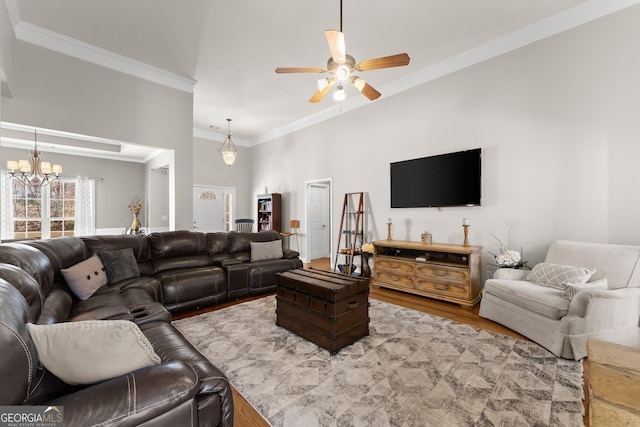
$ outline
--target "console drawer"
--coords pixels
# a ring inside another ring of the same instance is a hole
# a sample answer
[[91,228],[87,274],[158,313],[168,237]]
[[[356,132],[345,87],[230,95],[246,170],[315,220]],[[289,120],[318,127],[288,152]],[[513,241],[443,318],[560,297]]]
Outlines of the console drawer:
[[416,273],[420,276],[424,276],[437,278],[436,281],[445,280],[460,282],[467,282],[469,279],[469,270],[464,268],[459,268],[440,265],[428,264],[418,264]]
[[416,278],[415,283],[415,288],[424,291],[435,294],[464,299],[468,299],[470,296],[470,287],[468,284],[442,281],[443,282],[437,282],[431,281],[425,278]]
[[388,272],[377,272],[376,275],[376,281],[407,288],[412,289],[414,288],[414,281],[413,277],[406,276],[392,273]]
[[390,272],[394,275],[402,275],[413,276],[415,273],[415,263],[397,259],[376,257],[374,266],[376,271],[381,272]]

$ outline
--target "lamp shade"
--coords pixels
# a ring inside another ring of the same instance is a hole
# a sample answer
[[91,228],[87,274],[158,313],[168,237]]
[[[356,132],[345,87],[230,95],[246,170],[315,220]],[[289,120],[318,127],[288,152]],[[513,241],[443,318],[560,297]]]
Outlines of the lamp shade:
[[333,95],[333,99],[337,101],[343,101],[346,97],[346,95],[344,89],[342,85],[339,85]]
[[13,160],[9,160],[8,162],[7,160],[7,169],[12,172],[17,169],[18,169],[18,161]]
[[223,161],[229,166],[231,166],[235,161],[237,152],[231,151],[221,151],[223,157]]

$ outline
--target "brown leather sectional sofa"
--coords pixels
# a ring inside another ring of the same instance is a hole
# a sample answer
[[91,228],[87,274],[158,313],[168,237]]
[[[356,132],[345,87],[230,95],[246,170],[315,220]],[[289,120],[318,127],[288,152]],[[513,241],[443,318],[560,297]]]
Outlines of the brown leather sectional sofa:
[[[0,405],[64,405],[65,426],[115,425],[122,426],[233,426],[233,402],[230,387],[224,374],[203,356],[171,323],[171,313],[218,304],[225,301],[275,291],[277,273],[303,267],[297,252],[284,249],[282,258],[251,261],[251,242],[268,242],[281,239],[276,231],[253,233],[204,233],[188,231],[173,231],[140,236],[125,235],[58,238],[38,241],[0,244],[0,384]],[[42,366],[26,323],[51,324],[70,321],[123,319],[135,322],[160,358],[161,363],[95,384],[78,386],[66,384]],[[128,248],[133,250],[140,275],[103,286],[86,300],[79,300],[68,287],[61,272],[101,251],[114,251]]]

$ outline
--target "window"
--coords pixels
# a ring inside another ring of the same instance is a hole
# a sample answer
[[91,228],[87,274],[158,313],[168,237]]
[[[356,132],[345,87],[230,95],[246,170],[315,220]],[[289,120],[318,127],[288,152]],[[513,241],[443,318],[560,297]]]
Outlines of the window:
[[47,186],[31,190],[23,183],[13,180],[12,185],[13,219],[13,238],[18,239],[26,238],[35,239],[74,235],[75,217],[76,180],[61,180],[53,182]]

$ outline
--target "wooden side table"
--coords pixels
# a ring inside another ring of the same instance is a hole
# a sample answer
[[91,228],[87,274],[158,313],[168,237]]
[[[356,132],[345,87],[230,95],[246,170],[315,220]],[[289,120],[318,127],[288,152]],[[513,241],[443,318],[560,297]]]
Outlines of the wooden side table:
[[640,364],[640,349],[593,339],[589,339],[587,343],[588,360],[590,373],[589,384],[589,419],[591,427],[608,426],[640,426]]

